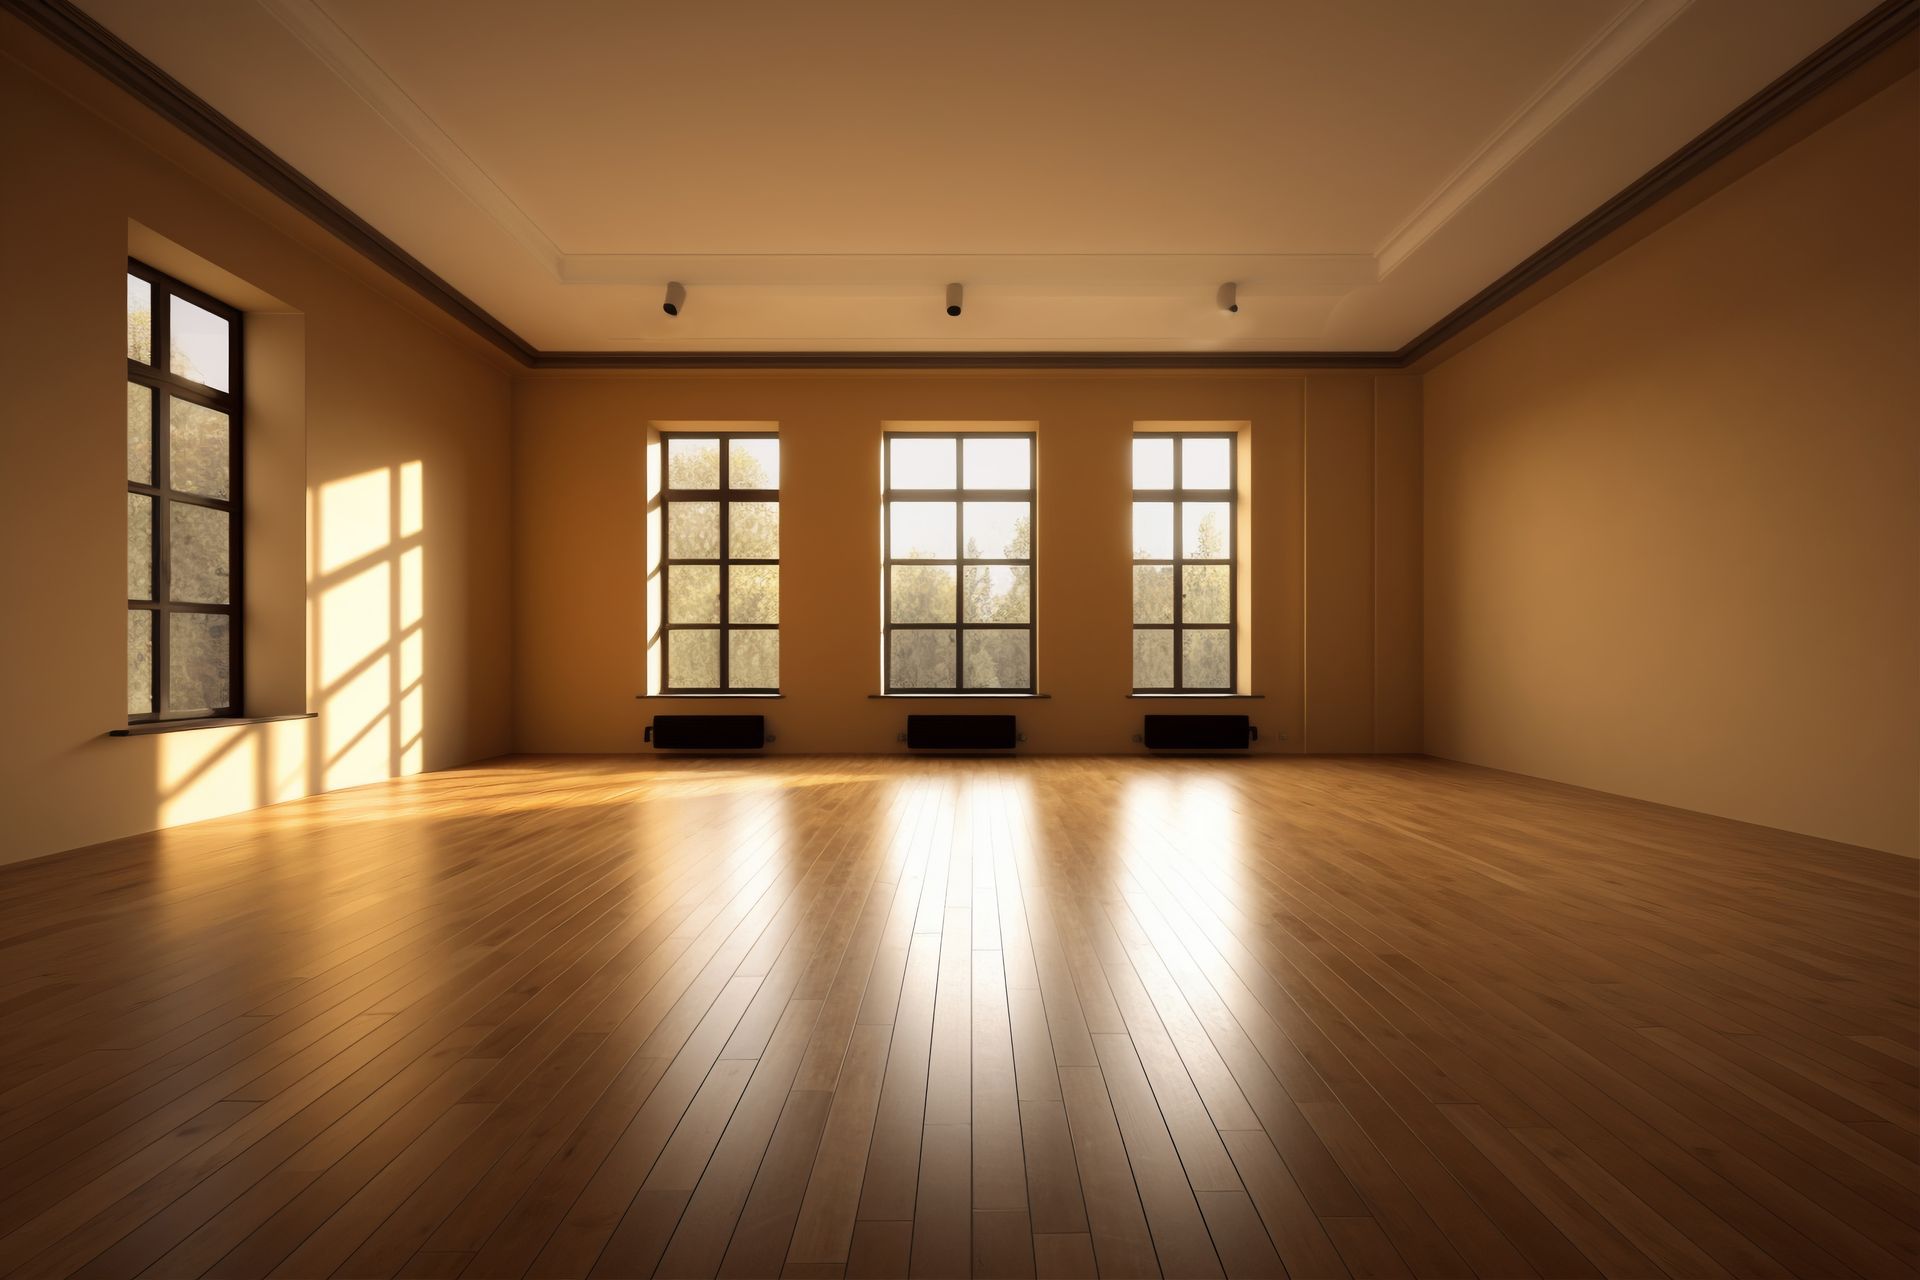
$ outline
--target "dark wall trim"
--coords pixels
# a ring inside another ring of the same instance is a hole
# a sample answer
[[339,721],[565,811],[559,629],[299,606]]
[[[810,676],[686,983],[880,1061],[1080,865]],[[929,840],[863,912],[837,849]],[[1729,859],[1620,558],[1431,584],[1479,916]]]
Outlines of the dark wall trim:
[[1410,366],[1478,323],[1920,28],[1920,0],[1887,0],[1565,232],[1397,350],[1369,352],[990,352],[883,353],[823,352],[578,352],[538,350],[68,0],[0,0],[0,10],[10,12],[281,198],[522,365],[532,369],[839,370],[1401,369]]
[[1402,366],[1416,362],[1542,280],[1720,162],[1920,28],[1920,0],[1887,0],[1584,218],[1394,353]]
[[529,344],[218,111],[68,0],[0,0],[0,8],[14,15],[307,216],[464,325],[522,363],[530,363],[537,352]]
[[1114,352],[793,352],[771,353],[743,352],[538,352],[530,364],[537,369],[875,369],[1154,369],[1399,368],[1403,363],[1394,352],[1172,352],[1150,353]]

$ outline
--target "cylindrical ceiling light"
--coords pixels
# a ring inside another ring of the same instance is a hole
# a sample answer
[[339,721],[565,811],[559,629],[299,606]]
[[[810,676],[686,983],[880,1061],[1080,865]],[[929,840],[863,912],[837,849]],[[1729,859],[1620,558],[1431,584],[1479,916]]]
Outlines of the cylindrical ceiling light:
[[1219,286],[1216,297],[1218,307],[1224,312],[1235,315],[1239,309],[1237,301],[1237,284],[1229,282]]
[[686,290],[683,284],[676,282],[668,282],[662,309],[669,316],[677,316],[684,305],[686,296]]
[[957,317],[962,314],[963,302],[963,287],[961,283],[949,283],[946,287],[946,314],[950,317]]

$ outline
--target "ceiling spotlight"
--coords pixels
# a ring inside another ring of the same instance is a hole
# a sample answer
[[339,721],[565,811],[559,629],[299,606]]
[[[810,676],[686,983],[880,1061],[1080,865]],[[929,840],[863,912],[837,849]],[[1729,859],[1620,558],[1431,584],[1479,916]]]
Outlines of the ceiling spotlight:
[[1219,286],[1216,297],[1218,307],[1223,311],[1230,314],[1236,314],[1239,309],[1237,301],[1237,285],[1231,281]]
[[951,317],[957,317],[962,314],[963,294],[963,286],[959,283],[949,283],[946,287],[946,314]]
[[662,310],[669,316],[677,316],[684,305],[686,296],[686,290],[683,284],[676,282],[669,282],[666,288],[665,298]]

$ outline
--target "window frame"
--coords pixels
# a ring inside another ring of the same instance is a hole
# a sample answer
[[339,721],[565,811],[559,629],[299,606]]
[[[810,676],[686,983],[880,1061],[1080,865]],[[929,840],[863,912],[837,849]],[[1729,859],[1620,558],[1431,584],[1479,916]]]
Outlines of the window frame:
[[[241,715],[245,702],[245,452],[243,336],[244,312],[138,260],[128,258],[125,274],[146,281],[150,290],[150,361],[147,365],[127,355],[127,381],[151,392],[153,464],[150,484],[127,479],[127,492],[148,497],[153,502],[151,579],[152,599],[126,601],[128,613],[147,612],[152,616],[153,666],[151,711],[127,714],[128,725],[232,718]],[[228,681],[225,706],[177,711],[167,709],[170,690],[170,622],[174,614],[208,614],[228,617]],[[171,520],[173,503],[199,506],[228,514],[228,603],[177,602],[172,599]],[[226,414],[228,425],[228,499],[216,499],[171,488],[170,401],[175,398]],[[171,372],[171,299],[176,296],[228,322],[228,389],[224,392]]]
[[[731,489],[730,484],[730,441],[764,439],[781,441],[778,431],[708,431],[680,430],[659,432],[661,453],[660,528],[660,697],[764,696],[780,694],[780,687],[729,687],[731,631],[780,631],[782,623],[733,623],[729,617],[731,565],[772,565],[778,574],[781,558],[730,557],[730,503],[736,501],[780,502],[781,489]],[[672,623],[671,573],[675,565],[718,566],[718,623]],[[719,557],[672,557],[670,539],[671,505],[675,502],[715,502],[719,510]],[[718,686],[681,688],[672,685],[672,638],[674,631],[715,631],[718,635]],[[678,489],[671,486],[670,443],[675,440],[719,441],[719,487],[715,489]],[[784,478],[784,448],[781,473]]]
[[[1235,696],[1239,689],[1238,645],[1239,573],[1238,432],[1230,431],[1136,431],[1128,445],[1141,440],[1162,439],[1173,441],[1172,489],[1132,488],[1128,515],[1139,503],[1171,503],[1173,510],[1172,559],[1133,556],[1132,566],[1169,566],[1172,570],[1173,611],[1171,623],[1132,623],[1132,631],[1169,631],[1172,635],[1172,686],[1162,687],[1133,685],[1135,695],[1186,696]],[[1228,568],[1228,620],[1224,623],[1187,623],[1184,618],[1184,566],[1225,564]],[[1223,558],[1192,559],[1183,557],[1184,525],[1181,507],[1187,501],[1228,504],[1228,555]],[[1229,683],[1225,686],[1189,687],[1185,681],[1182,638],[1188,630],[1226,631],[1229,657]],[[1228,483],[1225,489],[1188,489],[1183,487],[1184,441],[1191,439],[1216,439],[1226,441],[1229,451]]]
[[[882,685],[885,695],[975,697],[1032,695],[1037,687],[1037,433],[1032,431],[891,431],[884,434],[882,462]],[[965,503],[970,502],[1026,502],[1029,508],[1029,555],[1024,559],[967,557],[964,531]],[[951,623],[895,623],[892,618],[893,570],[896,565],[938,566],[949,565],[955,569],[955,620]],[[892,504],[897,501],[954,502],[956,542],[954,558],[894,558],[891,526]],[[1024,623],[970,623],[965,620],[965,568],[978,565],[1028,568],[1028,620]],[[1028,637],[1028,682],[1021,687],[968,688],[965,683],[965,644],[967,631],[1011,631],[1026,630]],[[955,635],[955,684],[951,687],[896,686],[892,678],[892,636],[897,631],[952,631]],[[1029,483],[1025,489],[966,489],[965,484],[965,442],[970,439],[1025,440],[1029,458]],[[955,443],[956,478],[952,489],[897,489],[892,485],[891,456],[895,440],[952,439]]]

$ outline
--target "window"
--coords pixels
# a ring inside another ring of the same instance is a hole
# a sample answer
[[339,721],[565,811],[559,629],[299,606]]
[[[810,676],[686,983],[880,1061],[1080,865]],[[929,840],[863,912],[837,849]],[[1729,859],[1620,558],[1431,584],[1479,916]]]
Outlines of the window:
[[127,280],[128,717],[131,722],[236,715],[241,705],[241,504],[240,313],[137,262],[129,262]]
[[779,685],[779,489],[780,449],[778,437],[767,433],[675,434],[663,435],[666,480],[662,496],[666,546],[661,568],[666,617],[662,630],[664,694],[777,693]]
[[1136,692],[1185,693],[1228,693],[1234,690],[1236,561],[1234,541],[1236,524],[1235,437],[1232,433],[1206,434],[1137,434],[1133,443],[1134,688]]
[[1033,573],[1034,436],[1030,434],[952,434],[890,433],[885,438],[884,535],[885,692],[890,693],[1032,693],[1035,638],[1032,623]]

